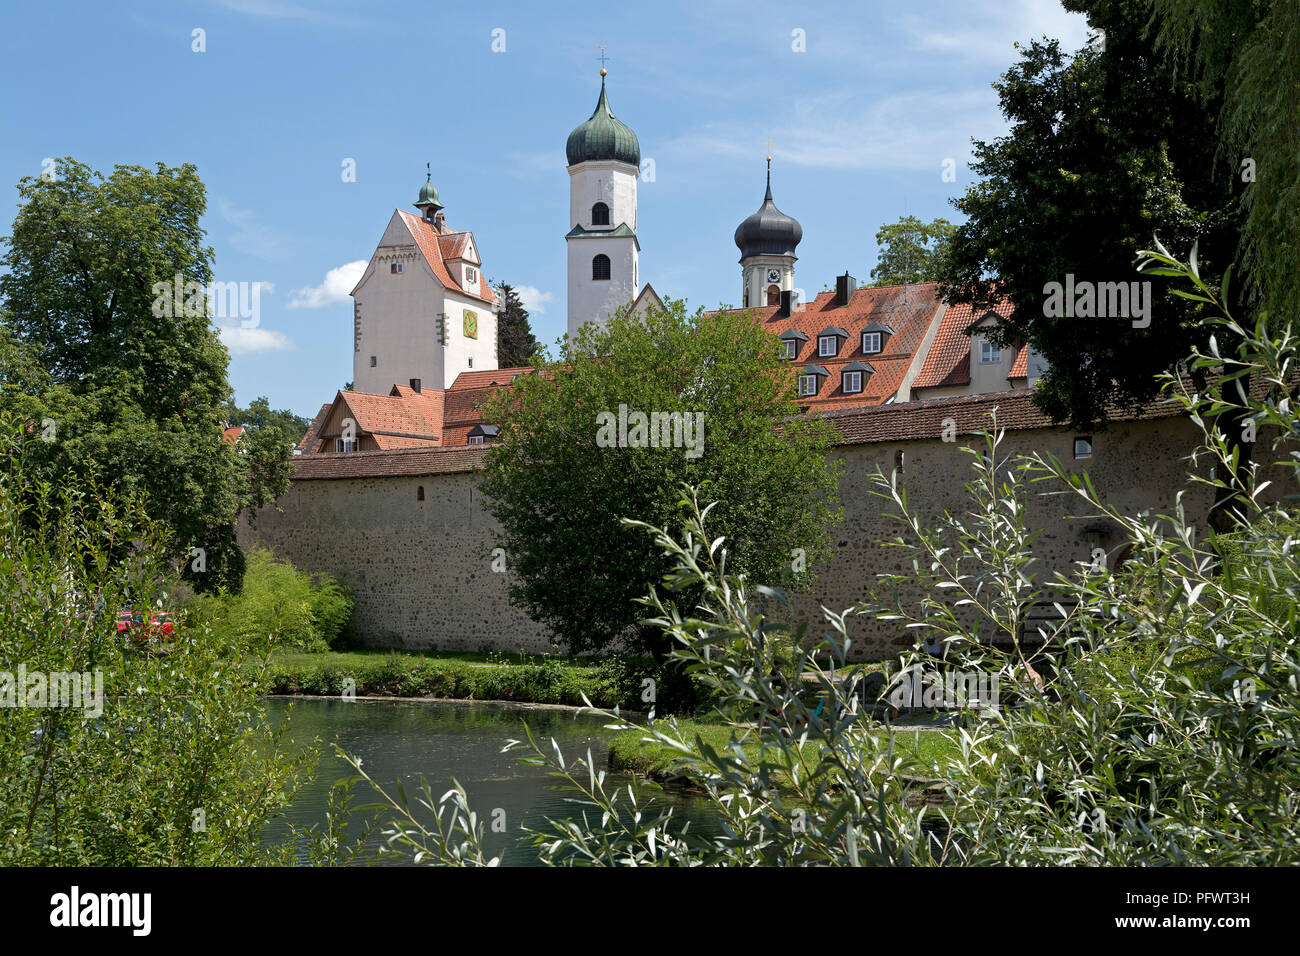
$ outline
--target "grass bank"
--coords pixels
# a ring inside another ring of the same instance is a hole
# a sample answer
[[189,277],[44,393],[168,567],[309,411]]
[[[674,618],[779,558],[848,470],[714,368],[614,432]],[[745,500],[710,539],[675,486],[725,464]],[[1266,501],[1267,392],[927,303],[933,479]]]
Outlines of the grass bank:
[[613,707],[626,692],[615,668],[599,659],[568,659],[555,657],[442,652],[427,654],[387,650],[338,652],[275,651],[268,667],[267,693],[339,696],[349,690],[360,696],[422,697],[473,700],[496,700],[581,706],[584,692],[595,705]]
[[[646,734],[640,730],[629,730],[616,735],[611,743],[610,758],[611,769],[645,776],[660,782],[689,782],[689,774],[684,781],[677,766],[680,753],[655,741],[643,739]],[[914,759],[921,767],[928,768],[935,763],[941,767],[961,751],[954,732],[945,730],[911,730],[904,728],[887,729],[882,727],[877,735],[884,746],[892,733],[895,755]],[[689,744],[698,736],[705,744],[720,752],[730,745],[731,728],[723,724],[698,720],[678,719],[677,734]],[[804,753],[810,759],[816,759],[817,743],[810,741],[804,745]],[[759,747],[756,743],[741,743],[749,757],[757,758]],[[670,734],[667,721],[661,721],[660,729]]]

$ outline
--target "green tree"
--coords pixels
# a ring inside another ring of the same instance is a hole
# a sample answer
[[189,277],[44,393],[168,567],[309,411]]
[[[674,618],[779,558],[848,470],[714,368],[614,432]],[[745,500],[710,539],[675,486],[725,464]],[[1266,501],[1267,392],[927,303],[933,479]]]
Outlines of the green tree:
[[531,330],[528,312],[522,303],[515,288],[503,282],[496,286],[496,290],[502,301],[502,310],[498,316],[498,350],[497,363],[499,368],[506,368],[527,366],[533,357],[540,352],[540,347]]
[[1014,308],[996,336],[1004,346],[1023,339],[1050,364],[1034,400],[1055,419],[1085,429],[1106,421],[1108,403],[1135,404],[1151,400],[1157,392],[1156,374],[1169,370],[1209,338],[1202,304],[1184,299],[1158,284],[1151,288],[1148,327],[1135,327],[1132,319],[1049,316],[1047,283],[1075,280],[1098,284],[1136,281],[1135,256],[1157,236],[1184,249],[1199,241],[1202,271],[1221,274],[1232,261],[1237,243],[1231,171],[1215,162],[1213,125],[1192,91],[1153,51],[1145,36],[1145,1],[1070,3],[1089,12],[1089,23],[1105,32],[1104,50],[1094,45],[1068,57],[1055,41],[1031,44],[995,85],[1011,130],[995,142],[976,142],[973,169],[983,178],[953,204],[970,219],[955,230],[940,271],[941,292],[951,301],[969,303],[981,311],[1009,298]]
[[[31,458],[45,443],[25,431],[25,421],[0,413],[0,674],[0,753],[0,866],[123,866],[248,865],[287,861],[287,848],[263,845],[265,824],[289,803],[297,780],[310,769],[312,754],[289,741],[287,724],[273,727],[262,706],[267,658],[237,633],[204,629],[178,614],[172,637],[142,641],[148,629],[117,635],[118,609],[174,608],[177,581],[166,526],[147,517],[137,500],[113,495],[92,471],[62,474],[49,481]],[[35,680],[10,679],[23,668]],[[56,681],[68,692],[50,695]],[[43,684],[47,695],[31,698]]]
[[233,426],[243,426],[245,430],[238,440],[236,448],[245,466],[247,480],[243,504],[250,525],[255,525],[257,510],[265,505],[273,505],[288,489],[292,473],[292,451],[311,423],[289,410],[271,410],[266,396],[258,396],[247,409],[240,409],[232,400],[227,404],[226,421]]
[[[828,422],[799,417],[789,367],[778,358],[778,343],[746,313],[687,313],[680,299],[637,320],[623,310],[603,328],[587,325],[539,375],[526,376],[485,403],[484,417],[501,425],[501,442],[489,450],[482,485],[490,511],[502,525],[513,599],[550,627],[572,652],[605,648],[623,638],[661,658],[669,647],[661,632],[641,628],[635,599],[671,568],[647,537],[619,523],[625,515],[653,515],[656,520],[672,520],[680,506],[682,480],[706,485],[721,502],[712,515],[718,533],[728,536],[732,565],[762,580],[808,583],[814,561],[828,553],[828,527],[838,518],[837,469],[825,458],[834,433]],[[698,453],[683,447],[626,447],[609,420],[632,412],[699,414]]]
[[[196,587],[237,586],[241,560],[230,529],[246,497],[247,473],[234,449],[221,441],[222,411],[230,393],[226,375],[228,355],[208,317],[203,297],[193,298],[212,278],[212,250],[204,245],[200,220],[205,208],[205,190],[193,166],[145,168],[119,165],[108,178],[71,158],[59,159],[53,178],[25,177],[18,186],[20,205],[5,246],[0,287],[3,324],[0,347],[18,363],[0,376],[0,406],[16,412],[47,439],[31,450],[31,461],[53,475],[84,474],[93,466],[123,495],[145,494],[150,515],[168,522],[177,556],[199,547],[207,549],[206,572],[192,575]],[[182,307],[175,309],[171,292],[178,281]]]
[[936,218],[928,224],[913,216],[904,216],[895,223],[883,224],[876,234],[878,249],[878,263],[871,271],[872,285],[883,286],[920,283],[934,281],[938,276],[938,266],[944,254],[946,246],[956,227],[946,219]]
[[1257,304],[1275,318],[1293,324],[1300,315],[1300,270],[1296,269],[1295,255],[1300,246],[1300,83],[1300,4],[1295,0],[1232,0],[1207,4],[1198,0],[1154,0],[1152,25],[1158,45],[1177,66],[1189,64],[1200,82],[1201,102],[1218,111],[1216,131],[1220,158],[1239,183],[1245,212],[1239,253],[1247,286]]

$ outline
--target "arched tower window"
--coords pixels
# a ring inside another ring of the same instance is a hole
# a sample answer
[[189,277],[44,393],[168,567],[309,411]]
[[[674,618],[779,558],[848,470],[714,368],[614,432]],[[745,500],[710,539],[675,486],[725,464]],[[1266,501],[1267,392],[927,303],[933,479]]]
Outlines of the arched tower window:
[[591,220],[593,225],[610,225],[609,208],[604,202],[598,202],[592,206],[591,215]]
[[611,266],[609,257],[603,254],[597,254],[592,261],[592,276],[593,280],[609,280],[611,277]]
[[774,305],[779,306],[781,302],[781,291],[778,285],[772,284],[767,289],[767,305],[772,306]]
[[425,491],[422,485],[417,487],[417,501],[425,501]]

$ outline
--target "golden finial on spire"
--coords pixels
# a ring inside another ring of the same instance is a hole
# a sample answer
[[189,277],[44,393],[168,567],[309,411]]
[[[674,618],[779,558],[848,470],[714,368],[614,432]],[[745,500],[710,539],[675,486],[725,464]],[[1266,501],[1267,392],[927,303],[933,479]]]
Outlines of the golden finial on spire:
[[600,76],[604,77],[608,74],[603,64],[609,59],[605,55],[605,46],[602,45],[598,47],[601,51],[601,56],[597,58],[603,63],[600,72]]

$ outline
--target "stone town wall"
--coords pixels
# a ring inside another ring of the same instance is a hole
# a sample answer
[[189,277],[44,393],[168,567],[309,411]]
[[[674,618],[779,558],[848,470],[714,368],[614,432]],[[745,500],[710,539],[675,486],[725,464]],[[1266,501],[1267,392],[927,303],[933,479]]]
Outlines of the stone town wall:
[[[241,544],[260,542],[307,571],[331,573],[356,595],[355,628],[366,644],[410,649],[544,651],[551,647],[548,632],[507,601],[507,573],[492,572],[492,556],[500,528],[482,508],[477,471],[462,458],[457,471],[419,475],[418,456],[401,458],[403,474],[297,479],[279,503],[282,513],[264,509],[256,532],[241,524]],[[846,517],[833,533],[834,556],[822,565],[813,592],[795,599],[813,637],[822,632],[820,604],[839,611],[863,601],[876,573],[903,570],[904,552],[877,544],[900,533],[902,526],[885,517],[884,502],[866,493],[868,475],[878,466],[888,472],[903,452],[902,486],[932,526],[944,511],[965,511],[971,458],[962,446],[980,446],[980,437],[963,433],[955,443],[938,439],[879,441],[859,434],[854,443],[837,446],[833,453],[845,463],[840,492]],[[1169,514],[1181,489],[1188,515],[1202,525],[1212,499],[1208,488],[1186,482],[1186,456],[1196,443],[1197,431],[1185,417],[1165,417],[1113,423],[1108,430],[1094,433],[1092,457],[1073,460],[1073,432],[1043,427],[1007,431],[1003,451],[1051,453],[1072,467],[1086,467],[1103,498],[1129,515],[1144,510]],[[1087,503],[1075,495],[1045,496],[1040,482],[1027,508],[1030,527],[1042,530],[1035,546],[1041,576],[1089,559],[1094,547],[1107,548],[1113,559],[1123,544],[1088,515]],[[893,656],[899,645],[912,642],[895,627],[856,617],[850,629],[855,660]],[[863,426],[868,432],[887,419],[874,416]],[[928,424],[911,434],[936,432]],[[299,465],[305,474],[323,466]]]

